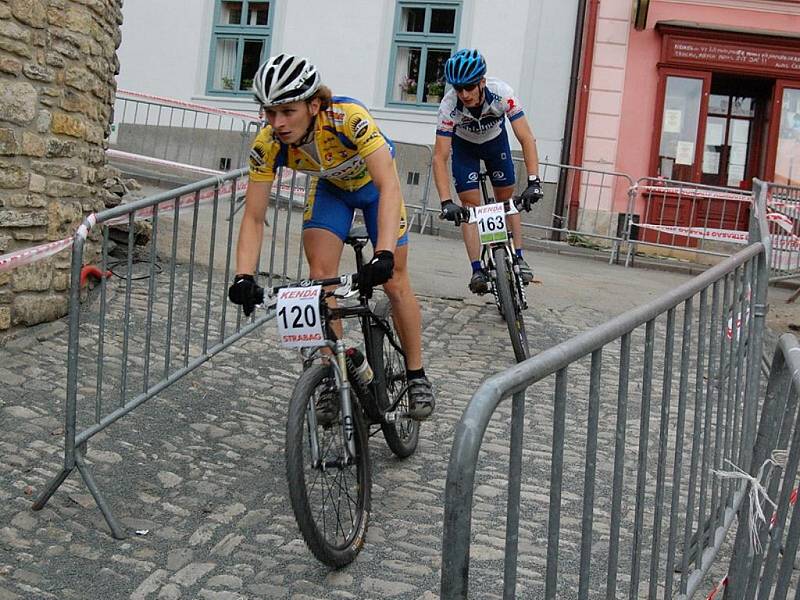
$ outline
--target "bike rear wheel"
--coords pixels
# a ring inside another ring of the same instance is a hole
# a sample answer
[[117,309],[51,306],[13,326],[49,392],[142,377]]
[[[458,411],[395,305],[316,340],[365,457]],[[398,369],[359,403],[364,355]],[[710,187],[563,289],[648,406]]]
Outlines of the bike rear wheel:
[[[367,442],[367,429],[356,402],[353,403],[353,434],[355,438],[356,455],[349,464],[345,464],[346,451],[339,396],[331,365],[313,365],[302,374],[296,385],[289,405],[286,435],[286,471],[292,508],[299,528],[308,547],[318,560],[333,568],[343,567],[354,560],[364,545],[371,499],[371,470]],[[336,416],[324,425],[317,422],[315,410],[320,395],[332,394],[337,407]],[[314,442],[318,450],[318,461],[314,464],[312,449]]]
[[[384,386],[379,380],[377,388],[379,391],[377,401],[379,410],[382,414],[397,401],[396,411],[405,413],[409,410],[408,399],[406,369],[404,357],[391,343],[381,327],[373,324],[371,339],[374,346],[371,353],[375,377],[383,377]],[[382,423],[381,428],[388,447],[398,458],[405,458],[413,454],[417,448],[419,436],[419,422],[408,417],[402,417],[391,423]],[[399,339],[396,334],[391,316],[391,307],[388,297],[379,299],[374,311],[377,317],[387,322],[396,341]]]
[[503,317],[507,325],[516,361],[520,362],[529,357],[528,341],[519,298],[515,276],[510,258],[505,247],[501,246],[494,249],[493,257],[495,262],[497,295]]

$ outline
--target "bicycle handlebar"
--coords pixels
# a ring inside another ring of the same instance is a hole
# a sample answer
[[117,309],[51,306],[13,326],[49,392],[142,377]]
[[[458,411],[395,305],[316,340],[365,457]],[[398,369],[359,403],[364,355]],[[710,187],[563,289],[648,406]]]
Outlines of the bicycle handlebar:
[[[292,287],[308,287],[318,285],[322,286],[323,288],[336,285],[339,288],[345,287],[346,291],[340,296],[345,297],[350,291],[358,289],[358,273],[351,273],[332,278],[312,280],[303,280],[273,287],[268,289],[270,297],[274,297],[281,289]],[[336,290],[322,292],[324,295],[334,295]]]
[[[512,196],[510,199],[502,202],[505,207],[506,214],[514,214],[518,213],[522,205],[522,200],[520,196]],[[463,219],[463,222],[473,222],[474,216],[474,209],[461,206],[462,209],[465,213],[466,219]],[[446,218],[441,211],[438,216],[439,220],[446,220]],[[510,202],[513,202],[516,211],[510,211]]]

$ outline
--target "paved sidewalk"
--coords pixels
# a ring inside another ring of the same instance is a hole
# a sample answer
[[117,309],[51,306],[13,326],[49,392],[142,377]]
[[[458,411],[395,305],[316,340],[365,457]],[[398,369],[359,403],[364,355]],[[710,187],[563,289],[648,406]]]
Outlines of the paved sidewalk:
[[[29,510],[33,499],[56,472],[62,458],[66,336],[65,321],[32,328],[0,348],[0,538],[0,600],[28,598],[97,599],[403,598],[429,600],[438,597],[445,474],[455,426],[471,395],[483,379],[513,362],[506,331],[493,304],[467,295],[468,266],[459,240],[412,236],[413,278],[422,303],[427,370],[437,387],[439,401],[434,418],[423,426],[418,453],[403,462],[392,457],[379,434],[370,441],[373,463],[373,499],[366,547],[353,566],[333,573],[315,561],[302,543],[288,503],[283,456],[286,403],[299,370],[297,353],[277,348],[270,324],[212,360],[91,441],[88,456],[100,487],[125,526],[142,533],[121,541],[113,539],[79,476],[73,474],[40,513]],[[689,278],[680,274],[623,268],[585,259],[548,254],[530,254],[538,282],[532,290],[526,320],[532,352],[540,351],[668,290]],[[489,428],[476,491],[472,583],[482,598],[500,597],[503,552],[509,406],[504,406]],[[540,433],[550,424],[546,398],[543,406],[532,400],[526,434],[524,496],[526,507],[520,561],[521,598],[540,597],[546,553],[546,491],[535,486],[540,469],[536,457],[549,450]],[[570,551],[581,522],[564,518],[563,543]],[[613,423],[602,424],[601,440],[613,438]],[[597,464],[605,463],[614,444],[604,444]],[[565,489],[565,501],[574,502],[574,494]],[[138,329],[132,346],[145,334]],[[578,381],[589,379],[578,369]]]

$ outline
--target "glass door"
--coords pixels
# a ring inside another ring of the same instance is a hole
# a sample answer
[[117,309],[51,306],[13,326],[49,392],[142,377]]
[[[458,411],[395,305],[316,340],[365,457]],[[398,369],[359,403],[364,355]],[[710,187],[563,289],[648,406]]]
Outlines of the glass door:
[[771,179],[776,183],[784,185],[800,186],[800,85],[796,82],[787,82],[779,81],[776,87],[775,101],[773,114],[780,116],[773,123],[773,131],[778,130],[770,137],[778,141],[773,146],[770,158],[770,163],[774,164],[774,173]]
[[711,93],[709,103],[704,145],[701,182],[708,185],[739,188],[748,187],[746,175],[751,154],[751,142],[753,138],[756,99],[750,97]]
[[660,95],[662,99],[660,135],[655,162],[657,175],[669,179],[684,181],[696,181],[699,175],[701,154],[697,142],[704,135],[705,121],[700,117],[706,113],[708,93],[710,85],[710,74],[699,74],[695,77],[682,73],[667,73],[662,79]]

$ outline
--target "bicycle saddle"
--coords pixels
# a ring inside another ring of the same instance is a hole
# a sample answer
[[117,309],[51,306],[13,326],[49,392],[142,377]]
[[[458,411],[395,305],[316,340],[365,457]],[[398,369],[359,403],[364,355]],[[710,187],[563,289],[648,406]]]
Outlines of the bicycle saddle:
[[345,243],[354,247],[363,248],[369,240],[368,232],[364,225],[359,225],[351,228],[349,235],[345,240]]

